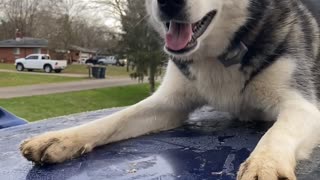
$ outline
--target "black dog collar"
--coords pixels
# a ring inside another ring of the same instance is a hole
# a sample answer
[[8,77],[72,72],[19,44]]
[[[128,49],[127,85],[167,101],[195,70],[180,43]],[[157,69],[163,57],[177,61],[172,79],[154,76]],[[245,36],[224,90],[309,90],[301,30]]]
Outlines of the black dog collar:
[[[227,68],[237,64],[241,64],[241,63],[248,51],[248,49],[246,45],[242,42],[240,42],[238,43],[240,44],[231,46],[227,51],[220,56],[218,58],[221,63]],[[193,61],[184,61],[174,58],[172,58],[172,60],[175,64],[177,67],[186,78],[190,80],[196,80],[196,78],[190,71],[190,67],[193,63]]]
[[218,58],[221,63],[226,67],[229,67],[237,64],[241,64],[241,63],[248,51],[248,49],[246,45],[242,42],[238,42],[240,43],[237,45],[232,46],[223,54]]

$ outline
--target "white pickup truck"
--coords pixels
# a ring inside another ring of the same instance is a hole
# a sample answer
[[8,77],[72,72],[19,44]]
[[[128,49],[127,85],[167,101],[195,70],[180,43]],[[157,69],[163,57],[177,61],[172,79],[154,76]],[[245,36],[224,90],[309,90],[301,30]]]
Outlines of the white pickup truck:
[[47,54],[32,54],[24,58],[16,59],[15,64],[17,71],[24,71],[25,69],[29,71],[38,70],[43,70],[48,73],[50,73],[53,71],[57,73],[59,73],[64,69],[67,67],[67,61],[53,60],[51,60],[49,55]]

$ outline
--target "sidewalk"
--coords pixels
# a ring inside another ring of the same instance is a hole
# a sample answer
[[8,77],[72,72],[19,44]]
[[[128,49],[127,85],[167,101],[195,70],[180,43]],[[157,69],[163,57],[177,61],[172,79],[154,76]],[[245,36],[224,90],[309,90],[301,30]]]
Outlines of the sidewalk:
[[40,95],[45,95],[59,93],[72,92],[76,91],[89,90],[101,88],[113,87],[130,85],[137,84],[137,81],[133,80],[129,78],[112,78],[114,79],[94,80],[86,80],[74,82],[62,83],[57,83],[41,85],[36,85],[22,86],[12,87],[0,88],[0,99],[7,99],[19,97],[24,97]]

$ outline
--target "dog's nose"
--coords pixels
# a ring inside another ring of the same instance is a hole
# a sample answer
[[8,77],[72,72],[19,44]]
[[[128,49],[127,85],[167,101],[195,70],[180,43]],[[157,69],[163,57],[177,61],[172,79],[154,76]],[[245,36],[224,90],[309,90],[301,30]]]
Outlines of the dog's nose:
[[166,16],[171,19],[173,18],[180,13],[183,8],[184,8],[185,4],[185,0],[158,0],[159,7],[161,12]]

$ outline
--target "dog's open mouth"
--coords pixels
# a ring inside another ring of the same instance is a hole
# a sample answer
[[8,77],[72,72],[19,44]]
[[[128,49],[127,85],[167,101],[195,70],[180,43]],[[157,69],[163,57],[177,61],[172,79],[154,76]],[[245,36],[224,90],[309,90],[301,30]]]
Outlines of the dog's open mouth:
[[167,27],[166,42],[166,49],[170,52],[172,52],[176,54],[182,54],[193,50],[197,45],[198,44],[197,39],[203,35],[206,31],[213,20],[216,14],[216,11],[211,11],[204,17],[199,21],[195,23],[185,23],[177,22],[173,21],[165,23],[166,27]]

